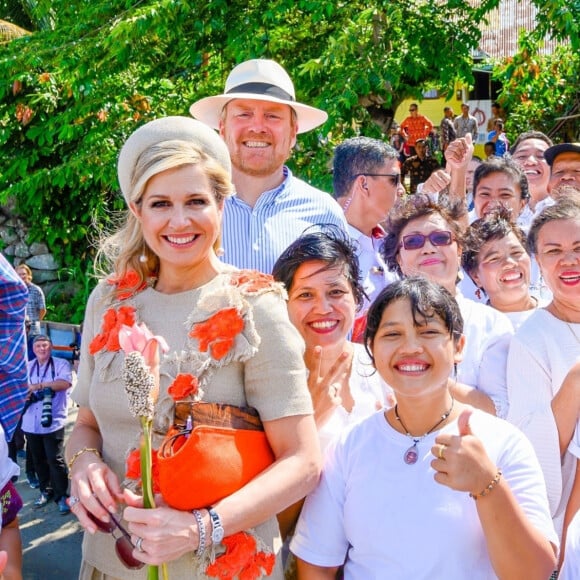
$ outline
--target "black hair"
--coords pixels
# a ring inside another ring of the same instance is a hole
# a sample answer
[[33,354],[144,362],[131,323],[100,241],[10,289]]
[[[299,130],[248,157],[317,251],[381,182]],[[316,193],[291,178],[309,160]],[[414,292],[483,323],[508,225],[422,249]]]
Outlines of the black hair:
[[399,252],[402,232],[409,222],[422,217],[438,214],[446,221],[456,240],[459,247],[462,247],[462,236],[461,219],[465,216],[466,210],[464,202],[441,199],[438,203],[426,195],[418,194],[403,199],[392,208],[387,219],[387,233],[380,248],[380,252],[390,271],[403,275],[397,260]]
[[409,300],[414,323],[417,326],[424,325],[428,319],[436,316],[442,320],[450,335],[456,344],[463,332],[463,319],[458,304],[450,292],[441,285],[419,276],[413,276],[393,283],[383,289],[372,304],[367,315],[367,322],[364,339],[365,347],[374,365],[375,363],[372,351],[373,342],[378,331],[384,312],[389,305],[395,301],[405,299]]
[[510,219],[511,213],[506,207],[500,205],[487,214],[483,217],[475,221],[467,228],[464,239],[464,243],[462,257],[462,265],[465,271],[471,276],[479,267],[479,255],[482,248],[489,241],[502,239],[513,233],[527,252],[527,243],[526,236],[523,230]]
[[398,153],[394,148],[380,140],[361,136],[344,140],[334,149],[333,170],[333,194],[336,199],[349,195],[353,183],[357,175],[376,172],[382,166],[386,160],[398,158]]
[[509,150],[509,154],[513,156],[522,142],[531,139],[536,139],[544,141],[550,148],[553,144],[553,141],[545,134],[541,132],[537,131],[528,131],[520,134]]
[[530,197],[528,182],[525,174],[521,168],[509,157],[492,157],[487,160],[483,161],[475,170],[473,178],[473,192],[474,198],[477,194],[477,187],[482,179],[494,173],[502,173],[511,177],[515,182],[519,184],[521,194],[520,198],[525,200]]
[[366,297],[362,284],[360,268],[356,248],[346,233],[337,227],[325,226],[322,230],[304,233],[291,244],[280,256],[274,265],[272,273],[274,279],[284,284],[289,293],[293,284],[296,272],[301,265],[307,262],[318,261],[325,263],[323,270],[339,267],[344,267],[345,274],[351,286],[356,304],[360,309]]

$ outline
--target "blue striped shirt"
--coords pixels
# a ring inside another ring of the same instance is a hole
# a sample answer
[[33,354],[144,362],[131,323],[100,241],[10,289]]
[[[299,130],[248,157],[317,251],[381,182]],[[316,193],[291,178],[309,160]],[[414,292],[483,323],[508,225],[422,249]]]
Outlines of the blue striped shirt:
[[10,440],[20,418],[25,401],[28,394],[28,380],[26,360],[26,340],[24,326],[26,307],[28,296],[27,287],[6,259],[0,253],[0,420],[7,439]]
[[332,196],[293,176],[290,170],[284,167],[286,177],[281,185],[274,189],[261,194],[253,208],[235,195],[225,200],[222,233],[222,243],[225,253],[221,260],[242,269],[253,269],[270,274],[276,261],[283,251],[307,229],[314,225],[331,224],[346,230],[347,226],[342,209]]

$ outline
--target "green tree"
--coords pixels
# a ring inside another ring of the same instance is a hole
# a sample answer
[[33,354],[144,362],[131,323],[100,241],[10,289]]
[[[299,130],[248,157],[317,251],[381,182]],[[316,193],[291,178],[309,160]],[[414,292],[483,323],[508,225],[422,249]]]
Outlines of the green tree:
[[[579,77],[580,65],[580,56],[572,43],[558,47],[552,55],[541,54],[542,41],[534,34],[522,33],[519,42],[518,53],[497,64],[494,69],[494,78],[502,83],[502,90],[498,98],[508,115],[507,129],[508,137],[513,141],[521,132],[533,129],[549,134],[558,126],[558,119],[578,110],[580,103]],[[579,137],[579,122],[572,119],[569,123],[561,124],[562,129],[557,138],[566,141],[576,141]]]
[[378,0],[371,5],[361,0],[279,0],[270,3],[254,0],[107,0],[29,0],[23,4],[36,32],[0,48],[0,199],[13,195],[21,213],[29,218],[32,239],[46,241],[53,252],[78,280],[88,272],[93,255],[91,243],[112,221],[112,212],[124,208],[116,184],[116,159],[120,145],[139,124],[166,114],[187,114],[190,103],[204,96],[221,92],[228,72],[241,60],[260,57],[273,58],[285,66],[295,81],[299,99],[328,111],[330,120],[321,128],[302,137],[291,163],[300,175],[325,190],[330,187],[329,161],[333,144],[358,132],[377,137],[389,128],[396,107],[405,97],[418,97],[429,88],[452,90],[456,80],[471,80],[471,52],[480,38],[479,23],[500,0],[483,0],[474,8],[468,0]]

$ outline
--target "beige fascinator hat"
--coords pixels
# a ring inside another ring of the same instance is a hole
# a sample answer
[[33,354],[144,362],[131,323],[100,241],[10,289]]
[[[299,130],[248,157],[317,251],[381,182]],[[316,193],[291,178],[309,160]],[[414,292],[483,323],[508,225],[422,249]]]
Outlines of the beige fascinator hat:
[[189,117],[175,116],[170,116],[157,119],[145,124],[132,133],[121,149],[118,160],[118,177],[121,190],[128,205],[131,188],[131,183],[134,169],[141,154],[155,144],[165,141],[177,140],[190,142],[197,146],[209,156],[216,160],[231,177],[231,163],[228,149],[224,142],[215,131],[211,129],[205,124]]
[[288,105],[293,108],[297,115],[298,123],[298,133],[304,133],[313,129],[324,123],[328,117],[327,113],[319,109],[297,102],[293,83],[284,68],[274,61],[263,59],[252,59],[244,62],[236,66],[230,73],[226,81],[224,94],[203,98],[191,105],[190,110],[191,115],[215,129],[219,128],[220,116],[224,106],[233,99],[250,99],[278,103]]

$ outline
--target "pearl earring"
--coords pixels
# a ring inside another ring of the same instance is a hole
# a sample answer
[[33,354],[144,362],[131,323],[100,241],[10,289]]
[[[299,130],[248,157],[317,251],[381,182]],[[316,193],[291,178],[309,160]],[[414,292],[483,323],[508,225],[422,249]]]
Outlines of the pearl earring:
[[225,255],[225,250],[221,247],[217,249],[216,252],[215,252],[218,257],[221,257]]
[[139,258],[139,261],[142,263],[146,263],[147,261],[147,256],[145,254],[141,254]]

